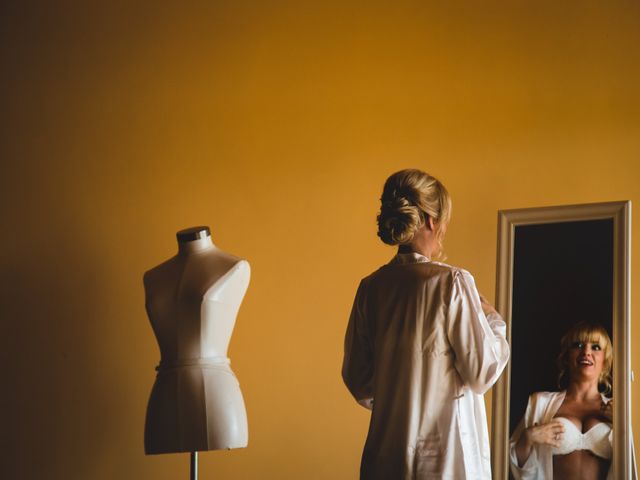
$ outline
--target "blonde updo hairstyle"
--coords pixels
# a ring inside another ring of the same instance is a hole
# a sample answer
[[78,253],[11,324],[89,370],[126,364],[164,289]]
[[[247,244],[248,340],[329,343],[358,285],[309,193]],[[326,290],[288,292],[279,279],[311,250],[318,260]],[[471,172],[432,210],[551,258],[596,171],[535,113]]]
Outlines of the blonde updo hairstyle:
[[378,235],[383,242],[389,245],[400,245],[409,243],[413,238],[417,230],[431,217],[436,225],[436,235],[441,251],[445,230],[444,226],[449,222],[451,213],[451,200],[448,192],[441,182],[423,171],[415,169],[405,169],[392,174],[385,182],[382,195],[380,212],[377,218],[378,228]]
[[598,343],[604,352],[604,360],[602,370],[598,380],[598,385],[599,391],[607,395],[611,393],[612,389],[612,367],[613,361],[612,344],[607,331],[602,325],[593,323],[581,322],[573,326],[562,338],[560,352],[557,361],[559,373],[558,380],[558,385],[560,389],[566,389],[570,382],[568,359],[569,350],[578,342],[587,343]]

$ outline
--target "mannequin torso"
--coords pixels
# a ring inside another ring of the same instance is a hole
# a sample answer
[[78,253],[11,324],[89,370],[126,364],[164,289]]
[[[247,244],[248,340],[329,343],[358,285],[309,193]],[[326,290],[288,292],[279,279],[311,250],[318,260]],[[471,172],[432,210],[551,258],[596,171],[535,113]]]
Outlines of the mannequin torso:
[[207,234],[204,238],[181,240],[179,231],[179,254],[147,272],[144,277],[147,312],[160,348],[161,359],[148,407],[145,432],[145,450],[147,454],[237,448],[246,447],[248,439],[246,413],[239,385],[230,367],[227,350],[238,310],[249,283],[250,269],[247,262],[217,249]]

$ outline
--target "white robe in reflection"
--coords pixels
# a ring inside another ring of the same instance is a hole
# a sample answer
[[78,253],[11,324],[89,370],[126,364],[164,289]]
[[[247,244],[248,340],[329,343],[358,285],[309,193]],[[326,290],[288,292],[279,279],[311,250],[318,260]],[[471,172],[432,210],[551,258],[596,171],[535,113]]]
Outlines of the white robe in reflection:
[[[547,445],[536,444],[522,467],[519,468],[515,447],[524,429],[536,424],[542,425],[552,420],[565,399],[566,391],[557,392],[537,392],[530,395],[524,416],[516,428],[510,440],[510,462],[512,474],[516,480],[553,480],[553,457],[552,448]],[[607,476],[607,480],[613,480],[611,464]],[[612,445],[613,435],[613,430],[610,431],[609,441]],[[603,402],[607,403],[611,400],[602,395]]]
[[345,338],[345,352],[342,373],[346,385],[359,403],[372,409],[370,425],[361,463],[361,479],[372,480],[428,479],[491,480],[489,441],[483,394],[495,383],[507,363],[509,355],[505,324],[498,314],[484,315],[473,277],[462,269],[431,261],[420,254],[397,254],[391,262],[362,280],[356,295]]

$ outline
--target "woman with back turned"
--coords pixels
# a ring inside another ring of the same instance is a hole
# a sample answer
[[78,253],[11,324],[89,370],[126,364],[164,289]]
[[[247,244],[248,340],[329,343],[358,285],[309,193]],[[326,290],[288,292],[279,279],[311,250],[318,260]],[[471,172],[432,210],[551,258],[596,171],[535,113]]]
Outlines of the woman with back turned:
[[361,463],[361,479],[397,480],[402,479],[491,479],[488,433],[483,395],[497,380],[508,360],[509,348],[505,338],[505,324],[492,306],[478,293],[472,276],[462,269],[431,260],[440,253],[451,211],[451,202],[448,192],[438,180],[421,171],[412,169],[399,171],[389,177],[384,186],[378,223],[378,234],[384,243],[399,246],[397,253],[390,262],[362,280],[357,291],[346,334],[342,375],[347,386],[358,403],[372,410],[370,425]]

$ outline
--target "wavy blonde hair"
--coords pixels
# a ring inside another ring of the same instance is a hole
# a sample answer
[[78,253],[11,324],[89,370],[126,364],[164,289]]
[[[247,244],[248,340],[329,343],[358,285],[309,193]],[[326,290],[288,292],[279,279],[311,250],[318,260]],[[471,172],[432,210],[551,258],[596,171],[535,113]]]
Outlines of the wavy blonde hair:
[[604,352],[604,361],[602,371],[598,380],[598,386],[600,391],[605,394],[610,394],[612,390],[612,365],[613,361],[612,344],[607,331],[602,325],[586,322],[582,322],[573,326],[562,338],[560,352],[557,361],[559,373],[558,378],[558,385],[560,389],[566,389],[570,380],[569,376],[567,356],[571,347],[577,342],[599,343]]
[[417,230],[431,217],[436,225],[436,236],[442,252],[442,243],[447,225],[451,215],[451,199],[449,193],[441,182],[434,177],[420,170],[414,169],[405,169],[392,174],[385,182],[381,199],[380,211],[377,217],[378,229],[378,235],[383,242],[390,245],[399,245],[409,243],[413,238]]

